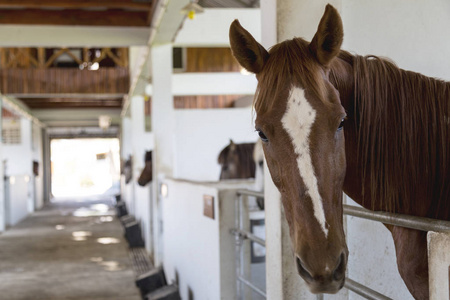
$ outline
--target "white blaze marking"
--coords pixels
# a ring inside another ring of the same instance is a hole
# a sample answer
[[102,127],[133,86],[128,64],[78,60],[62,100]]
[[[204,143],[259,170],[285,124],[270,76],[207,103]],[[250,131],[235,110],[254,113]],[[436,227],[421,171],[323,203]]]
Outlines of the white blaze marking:
[[297,162],[301,177],[306,186],[306,193],[309,194],[313,204],[314,214],[326,236],[328,235],[328,230],[325,225],[326,223],[322,200],[318,188],[317,179],[314,173],[310,152],[309,142],[309,136],[316,117],[316,112],[305,98],[304,90],[296,87],[291,89],[287,105],[286,111],[281,121],[284,128],[292,139],[294,150],[297,155]]

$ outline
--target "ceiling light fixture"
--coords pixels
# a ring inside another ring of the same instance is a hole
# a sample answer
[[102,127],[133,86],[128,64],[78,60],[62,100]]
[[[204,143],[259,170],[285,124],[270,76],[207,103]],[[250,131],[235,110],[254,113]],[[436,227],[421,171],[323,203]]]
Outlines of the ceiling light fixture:
[[189,19],[193,20],[198,13],[203,13],[204,11],[203,7],[194,2],[191,2],[185,6],[181,9],[181,12],[186,15]]

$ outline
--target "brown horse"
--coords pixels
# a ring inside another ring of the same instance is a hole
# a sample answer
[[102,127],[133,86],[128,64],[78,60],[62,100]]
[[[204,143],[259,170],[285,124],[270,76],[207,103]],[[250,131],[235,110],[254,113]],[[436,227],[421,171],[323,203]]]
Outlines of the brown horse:
[[[400,213],[446,220],[450,220],[450,154],[448,148],[450,144],[450,83],[400,69],[386,59],[353,55],[340,49],[343,39],[343,28],[340,16],[332,6],[328,5],[311,42],[296,38],[273,46],[268,53],[236,20],[230,27],[230,41],[233,53],[243,67],[257,75],[258,83],[255,104],[256,117],[255,124],[263,143],[264,152],[272,178],[280,192],[289,227],[298,272],[314,293],[336,293],[344,284],[348,252],[344,236],[342,199],[343,191],[360,204],[369,209]],[[387,225],[393,236],[399,272],[413,296],[418,299],[428,299],[428,276],[426,232]]]
[[152,172],[153,168],[152,161],[152,151],[146,151],[144,159],[145,159],[145,166],[141,173],[139,178],[138,179],[138,183],[140,186],[144,186],[150,182],[151,180],[152,182]]
[[[255,178],[254,191],[263,191],[264,186],[263,173],[264,168],[263,167],[264,162],[262,150],[262,146],[260,142],[254,143],[235,144],[231,139],[229,144],[219,153],[218,162],[221,166],[220,180],[229,179],[240,179]],[[256,203],[261,210],[264,210],[264,198],[256,198]]]
[[229,179],[240,179],[255,178],[255,170],[256,166],[253,158],[253,154],[255,143],[247,143],[237,144],[230,140],[230,144],[225,147],[220,153],[218,157],[218,162],[221,166],[220,180]]

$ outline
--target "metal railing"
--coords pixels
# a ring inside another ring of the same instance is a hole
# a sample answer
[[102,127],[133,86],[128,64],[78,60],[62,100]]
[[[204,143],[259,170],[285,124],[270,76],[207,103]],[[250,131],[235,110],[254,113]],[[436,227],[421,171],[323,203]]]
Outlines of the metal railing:
[[[379,222],[392,225],[424,231],[445,232],[450,232],[450,221],[439,220],[385,212],[373,211],[358,207],[343,204],[343,215],[347,215]],[[254,285],[247,279],[243,276],[242,265],[242,261],[244,258],[242,251],[242,242],[247,239],[265,247],[265,241],[249,232],[242,229],[243,221],[243,217],[242,213],[243,209],[242,196],[252,196],[260,198],[264,198],[264,193],[247,190],[238,190],[235,205],[235,228],[229,231],[236,237],[236,273],[237,283],[236,292],[238,297],[243,295],[242,284],[264,297],[267,298],[266,293]],[[353,292],[368,299],[379,300],[389,300],[390,298],[376,291],[349,278],[346,278],[344,287]],[[317,299],[323,299],[322,295],[317,295]]]
[[235,236],[235,244],[236,272],[236,295],[238,299],[242,299],[243,293],[243,285],[245,285],[249,288],[263,297],[267,299],[266,292],[257,287],[248,280],[244,275],[243,267],[242,263],[244,260],[244,254],[242,250],[243,245],[243,241],[247,239],[254,242],[259,244],[265,247],[265,241],[262,239],[252,234],[251,232],[243,230],[244,218],[243,213],[243,205],[242,196],[252,196],[260,198],[264,198],[264,193],[247,190],[237,190],[237,196],[235,202],[235,228],[230,230],[230,233]]

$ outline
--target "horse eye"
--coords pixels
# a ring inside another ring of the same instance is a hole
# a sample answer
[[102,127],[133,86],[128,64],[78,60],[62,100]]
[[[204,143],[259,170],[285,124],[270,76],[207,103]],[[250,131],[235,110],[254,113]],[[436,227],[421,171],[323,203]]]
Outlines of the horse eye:
[[343,118],[342,117],[341,122],[339,125],[338,130],[342,130],[344,125],[345,118]]
[[268,142],[268,139],[262,131],[258,130],[257,131],[259,136],[263,142]]

